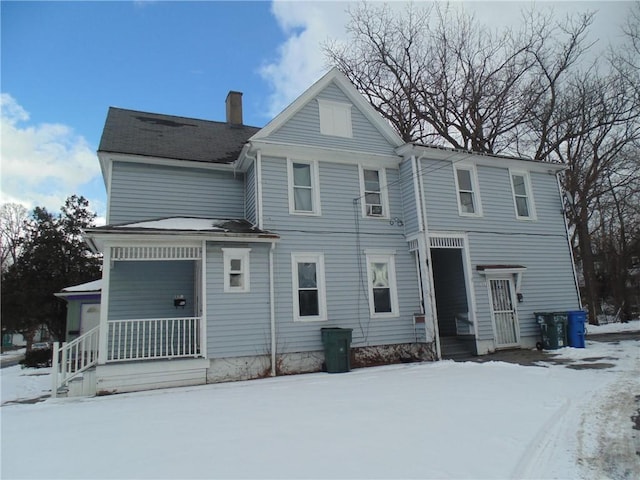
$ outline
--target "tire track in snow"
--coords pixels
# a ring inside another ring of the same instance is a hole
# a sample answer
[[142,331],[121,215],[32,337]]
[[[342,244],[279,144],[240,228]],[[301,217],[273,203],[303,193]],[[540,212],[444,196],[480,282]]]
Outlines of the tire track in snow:
[[516,465],[509,478],[519,479],[526,478],[538,478],[536,473],[542,460],[555,450],[559,437],[564,430],[564,424],[566,421],[566,415],[569,410],[571,403],[570,399],[564,398],[562,402],[554,413],[538,430],[536,434],[526,447],[523,454]]
[[640,380],[638,376],[640,369],[640,358],[636,358],[632,369],[620,372],[617,378],[609,387],[595,395],[589,408],[582,415],[577,434],[578,438],[578,463],[582,469],[584,478],[597,478],[617,480],[628,480],[640,478],[640,436],[634,428],[632,417],[638,413],[638,398],[640,394]]

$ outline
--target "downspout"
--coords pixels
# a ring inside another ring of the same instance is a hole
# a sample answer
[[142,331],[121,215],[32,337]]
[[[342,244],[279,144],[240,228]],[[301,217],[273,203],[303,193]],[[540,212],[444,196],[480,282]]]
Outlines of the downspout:
[[433,278],[432,265],[426,208],[423,208],[424,192],[424,183],[422,175],[420,172],[419,166],[424,154],[422,154],[416,159],[415,155],[412,156],[413,167],[415,170],[415,175],[419,186],[418,195],[418,204],[420,208],[421,217],[421,230],[423,234],[421,238],[419,236],[419,251],[424,252],[424,260],[420,263],[427,268],[424,273],[423,278],[427,285],[422,286],[427,290],[423,294],[428,301],[429,305],[429,313],[433,327],[434,342],[436,347],[436,354],[438,359],[441,359],[441,348],[439,334],[439,329],[437,319],[437,311],[435,305],[435,298],[433,286],[434,283]]
[[274,279],[274,258],[275,242],[272,241],[269,252],[269,283],[270,305],[270,322],[271,344],[271,376],[274,377],[277,375],[276,360],[276,331],[275,310],[275,306],[274,302],[275,298]]
[[262,194],[262,165],[261,150],[256,151],[256,184],[257,218],[258,228],[261,229],[263,228],[263,217]]
[[575,261],[572,244],[571,243],[571,237],[568,225],[567,218],[564,211],[563,196],[563,191],[561,183],[558,173],[555,174],[557,182],[558,189],[560,200],[562,207],[562,213],[565,229],[572,267],[574,282],[578,299],[579,309],[583,309],[578,279],[577,274]]

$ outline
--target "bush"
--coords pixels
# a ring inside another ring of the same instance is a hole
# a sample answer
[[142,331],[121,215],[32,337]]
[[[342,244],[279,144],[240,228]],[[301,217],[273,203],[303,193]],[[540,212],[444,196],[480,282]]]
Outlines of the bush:
[[51,366],[52,362],[53,351],[51,347],[46,349],[41,349],[26,351],[25,358],[19,363],[25,367],[38,368],[48,367]]

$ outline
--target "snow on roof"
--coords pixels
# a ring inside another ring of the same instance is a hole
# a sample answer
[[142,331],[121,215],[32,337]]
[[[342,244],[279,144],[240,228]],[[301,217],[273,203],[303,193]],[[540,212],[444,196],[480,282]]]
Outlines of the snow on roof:
[[141,231],[170,232],[189,232],[211,234],[250,236],[264,236],[272,238],[278,238],[278,236],[268,231],[261,230],[245,219],[223,219],[192,217],[168,217],[153,219],[131,223],[115,225],[107,225],[86,230],[90,233],[116,233],[120,232],[137,233]]
[[101,291],[102,287],[102,279],[93,281],[78,285],[67,287],[62,289],[62,292],[68,293],[77,292],[86,292]]
[[177,217],[127,224],[125,228],[138,228],[172,230],[218,230],[222,231],[226,230],[223,225],[230,220],[198,218]]

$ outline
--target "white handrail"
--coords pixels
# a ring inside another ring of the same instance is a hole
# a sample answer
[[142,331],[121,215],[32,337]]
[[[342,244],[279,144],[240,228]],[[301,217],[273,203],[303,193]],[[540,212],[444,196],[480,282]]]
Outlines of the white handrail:
[[202,356],[201,345],[202,317],[187,317],[179,318],[109,320],[107,336],[107,362],[112,362],[155,359],[195,357]]
[[98,326],[70,342],[64,342],[61,344],[58,342],[54,342],[53,347],[52,372],[52,397],[56,398],[58,389],[68,384],[71,380],[90,368],[97,364],[98,356],[99,334],[100,327]]

